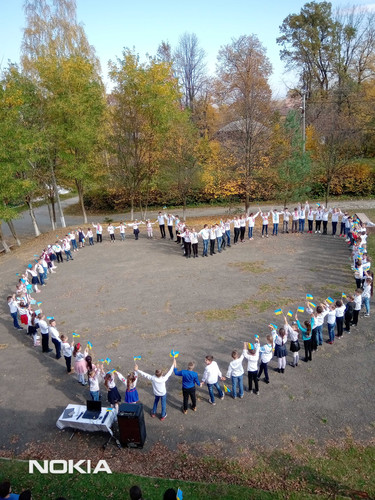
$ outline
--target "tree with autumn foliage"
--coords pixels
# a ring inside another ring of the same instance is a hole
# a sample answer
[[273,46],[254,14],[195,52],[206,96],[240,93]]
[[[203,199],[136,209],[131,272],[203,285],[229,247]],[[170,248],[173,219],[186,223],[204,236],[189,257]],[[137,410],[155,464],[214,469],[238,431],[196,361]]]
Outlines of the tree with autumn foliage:
[[22,64],[24,72],[32,78],[38,87],[43,98],[41,105],[40,129],[45,131],[45,148],[44,155],[40,155],[34,167],[48,166],[60,210],[61,222],[64,227],[65,222],[59,200],[56,176],[63,182],[73,182],[77,189],[84,219],[87,222],[83,199],[85,184],[92,179],[98,156],[97,150],[102,129],[105,105],[104,90],[99,74],[100,66],[93,49],[89,44],[83,28],[76,20],[76,0],[27,0],[25,4],[26,20],[22,49]]
[[147,201],[148,194],[158,174],[161,162],[165,155],[166,139],[174,122],[175,118],[180,113],[178,101],[180,96],[176,79],[172,76],[170,64],[151,59],[146,63],[140,63],[138,55],[125,48],[121,59],[110,63],[110,76],[114,84],[110,104],[111,122],[110,141],[111,161],[110,165],[111,175],[115,183],[125,187],[130,201],[131,217],[133,219],[135,201],[143,199]]
[[271,116],[271,91],[268,81],[271,71],[271,65],[267,57],[263,46],[255,35],[241,37],[232,40],[231,44],[222,47],[218,56],[218,78],[216,84],[216,93],[222,114],[225,120],[224,126],[219,130],[217,136],[221,143],[236,160],[236,175],[241,183],[240,194],[244,197],[246,211],[248,210],[250,198],[253,192],[255,173],[267,152],[270,134]]
[[282,199],[286,207],[288,200],[304,199],[310,189],[308,183],[311,165],[309,153],[304,152],[304,147],[299,113],[295,110],[290,110],[286,116],[284,121],[276,121],[274,128],[271,143],[271,155],[272,161],[277,177],[277,190],[278,198]]

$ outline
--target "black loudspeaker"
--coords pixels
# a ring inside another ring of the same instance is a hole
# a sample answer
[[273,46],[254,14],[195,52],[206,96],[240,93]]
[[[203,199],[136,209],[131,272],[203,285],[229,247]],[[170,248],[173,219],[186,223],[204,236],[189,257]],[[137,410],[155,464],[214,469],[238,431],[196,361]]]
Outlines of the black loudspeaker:
[[138,403],[134,404],[123,403],[119,407],[118,416],[117,414],[119,432],[120,436],[120,441],[123,446],[139,448],[143,448],[144,443],[146,439],[146,430],[144,418],[143,404]]

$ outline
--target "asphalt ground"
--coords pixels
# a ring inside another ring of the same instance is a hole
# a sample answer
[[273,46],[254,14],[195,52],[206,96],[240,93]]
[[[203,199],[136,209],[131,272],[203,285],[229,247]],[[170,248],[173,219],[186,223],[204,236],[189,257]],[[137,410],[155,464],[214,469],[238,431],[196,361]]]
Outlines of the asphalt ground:
[[[141,355],[140,369],[152,373],[159,367],[167,371],[171,363],[170,350],[179,351],[178,366],[183,369],[191,359],[195,361],[199,377],[203,375],[205,355],[212,354],[225,375],[234,347],[241,350],[244,341],[251,341],[257,333],[264,344],[270,321],[281,326],[281,317],[274,314],[274,309],[293,310],[304,303],[305,293],[313,293],[314,302],[355,290],[355,282],[350,271],[348,247],[343,239],[319,235],[282,235],[261,239],[258,228],[254,240],[239,244],[208,258],[201,258],[201,242],[198,259],[185,259],[177,243],[158,238],[148,241],[143,228],[138,242],[128,233],[125,241],[112,244],[107,240],[74,254],[74,261],[61,263],[56,274],[50,276],[48,283],[36,297],[46,315],[55,317],[60,334],[80,333],[80,343],[93,342],[93,359],[111,358],[110,368],[116,368],[125,375],[133,366],[133,356]],[[181,414],[181,378],[173,375],[167,383],[167,419],[163,422],[148,415],[153,403],[152,385],[141,377],[137,389],[145,409],[147,439],[143,454],[161,441],[171,451],[186,442],[191,449],[201,450],[217,444],[228,456],[241,454],[246,448],[283,447],[286,443],[335,441],[350,436],[365,443],[374,435],[374,351],[373,316],[360,319],[358,327],[333,345],[324,344],[313,356],[313,363],[300,362],[297,368],[287,367],[284,375],[273,370],[277,367],[276,357],[270,363],[270,385],[260,381],[260,396],[245,392],[244,399],[233,401],[228,394],[214,406],[209,405],[206,386],[197,389],[198,411]],[[67,403],[84,403],[90,392],[66,373],[64,359],[56,360],[53,353],[43,354],[40,348],[34,348],[25,332],[14,330],[5,297],[14,291],[18,273],[22,271],[35,253],[40,252],[41,239],[31,241],[20,250],[1,258],[0,272],[3,301],[0,310],[1,375],[0,442],[3,453],[21,454],[33,443],[49,443],[55,447],[66,443],[70,435],[56,428],[56,421]],[[88,445],[96,446],[104,437],[86,436]],[[80,458],[80,448],[73,439],[70,452]],[[124,398],[124,386],[118,382],[118,388]],[[323,340],[327,340],[326,325]]]

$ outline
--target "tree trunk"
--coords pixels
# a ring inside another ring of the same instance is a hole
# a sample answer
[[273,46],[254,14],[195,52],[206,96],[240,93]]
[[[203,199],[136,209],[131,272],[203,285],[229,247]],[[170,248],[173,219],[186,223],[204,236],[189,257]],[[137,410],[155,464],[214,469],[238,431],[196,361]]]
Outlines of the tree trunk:
[[245,198],[245,213],[248,213],[249,205],[249,194],[246,189]]
[[29,208],[29,210],[30,216],[32,221],[35,234],[35,235],[37,238],[40,234],[41,236],[41,231],[39,229],[35,216],[31,198],[27,198],[25,201]]
[[7,223],[12,235],[16,241],[17,246],[21,246],[21,243],[16,233],[13,222],[12,220],[8,220]]
[[185,193],[183,196],[183,220],[185,223],[186,219],[186,213],[187,197]]
[[84,206],[83,189],[83,185],[82,181],[76,180],[75,181],[78,192],[79,197],[79,201],[81,206],[82,211],[83,219],[84,224],[87,224],[88,220],[87,221],[87,216],[86,211]]
[[327,182],[325,192],[325,206],[328,207],[328,201],[330,190],[330,182]]
[[53,212],[49,197],[46,198],[48,210],[51,223],[53,231],[57,230],[56,229],[55,220],[54,222],[53,216]]
[[132,222],[134,219],[134,196],[132,195],[130,199],[131,205],[131,207],[130,216]]
[[58,190],[58,186],[57,186],[53,162],[51,162],[51,172],[54,190],[60,215],[60,219],[61,225],[65,229],[66,225],[62,207]]
[[9,247],[5,241],[3,236],[2,227],[2,223],[0,220],[0,242],[3,246],[5,253],[9,253],[10,252],[10,248]]
[[52,212],[52,220],[51,218],[52,225],[55,229],[56,225],[56,217],[55,204],[55,200],[54,191],[53,189],[51,193],[49,196]]

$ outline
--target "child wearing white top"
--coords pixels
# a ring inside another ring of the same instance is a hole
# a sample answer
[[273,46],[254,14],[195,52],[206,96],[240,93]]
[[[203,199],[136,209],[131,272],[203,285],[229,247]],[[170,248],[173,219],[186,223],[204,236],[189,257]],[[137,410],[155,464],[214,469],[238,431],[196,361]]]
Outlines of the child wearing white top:
[[233,360],[229,364],[226,376],[226,378],[231,379],[232,385],[232,398],[235,399],[237,398],[237,383],[239,392],[238,396],[242,399],[244,394],[243,385],[243,374],[244,372],[242,364],[244,353],[240,357],[237,350],[232,351],[232,356]]
[[193,252],[193,256],[194,258],[198,258],[199,257],[198,252],[198,234],[195,229],[196,228],[192,228],[192,230],[190,233],[190,238]]
[[213,389],[215,387],[221,400],[225,399],[224,398],[224,394],[218,382],[219,378],[224,381],[226,377],[222,377],[222,374],[219,368],[212,355],[205,356],[205,361],[206,367],[202,379],[201,386],[206,383],[208,390],[210,399],[209,400],[209,404],[215,405],[215,399]]
[[358,323],[359,313],[361,309],[362,305],[362,294],[363,292],[361,288],[358,288],[355,292],[354,299],[355,307],[354,305],[353,315],[352,326],[353,326],[357,327]]
[[259,396],[258,371],[258,364],[260,348],[259,342],[256,338],[254,347],[252,347],[246,342],[244,342],[243,356],[248,360],[247,370],[248,374],[248,391],[252,393],[252,384],[254,381],[254,388],[255,386],[254,393]]
[[148,238],[153,238],[153,230],[152,226],[156,223],[155,222],[151,222],[150,219],[147,219],[146,222],[146,226],[147,230]]
[[260,347],[260,359],[261,361],[257,378],[259,380],[264,370],[265,379],[264,380],[267,385],[269,383],[268,366],[268,362],[272,360],[274,347],[273,336],[272,334],[267,334],[266,339],[268,343]]
[[115,229],[113,225],[111,224],[109,224],[107,228],[107,230],[110,236],[110,242],[115,242]]
[[287,353],[286,344],[288,336],[285,328],[281,327],[275,340],[275,354],[278,359],[278,370],[277,368],[278,373],[284,373],[286,366],[286,359]]
[[167,416],[166,409],[166,383],[170,377],[172,373],[175,366],[175,358],[173,363],[166,375],[162,376],[162,370],[159,369],[155,371],[155,375],[151,375],[139,370],[137,365],[135,365],[134,370],[144,377],[151,381],[155,398],[153,408],[150,413],[153,419],[156,415],[159,400],[161,400],[161,405],[162,411],[160,420],[164,421]]
[[253,232],[255,224],[255,220],[258,216],[260,213],[259,211],[255,214],[254,215],[252,211],[247,218],[248,222],[248,238],[251,240],[253,240]]
[[74,345],[74,341],[72,341],[69,345],[68,338],[68,337],[64,335],[61,335],[61,342],[62,352],[65,360],[67,371],[68,374],[72,373],[71,366],[72,354]]
[[372,279],[370,278],[366,278],[364,286],[362,296],[362,300],[365,306],[366,311],[365,313],[365,317],[369,317],[370,315],[370,303],[371,291]]
[[327,325],[329,337],[328,344],[332,344],[334,343],[335,335],[336,313],[336,304],[334,303],[332,304],[327,304],[326,307],[327,312],[328,310],[327,317]]
[[336,303],[336,318],[337,336],[338,340],[342,337],[343,333],[344,315],[346,306],[345,306],[341,300],[337,300]]
[[267,239],[268,237],[268,225],[269,221],[268,220],[270,216],[270,212],[266,213],[263,213],[259,207],[259,211],[262,219],[262,238],[264,238],[264,233],[266,236]]
[[300,346],[298,336],[299,336],[299,332],[298,327],[296,321],[292,322],[292,323],[291,327],[288,323],[286,316],[284,316],[285,320],[285,328],[287,332],[287,333],[290,337],[291,342],[290,345],[290,350],[293,354],[293,362],[289,363],[293,368],[298,366]]

